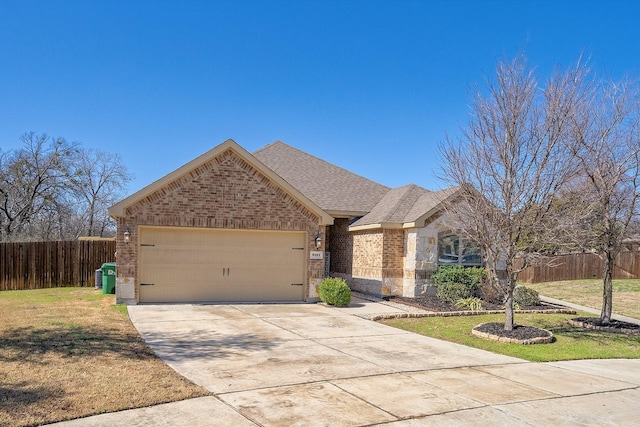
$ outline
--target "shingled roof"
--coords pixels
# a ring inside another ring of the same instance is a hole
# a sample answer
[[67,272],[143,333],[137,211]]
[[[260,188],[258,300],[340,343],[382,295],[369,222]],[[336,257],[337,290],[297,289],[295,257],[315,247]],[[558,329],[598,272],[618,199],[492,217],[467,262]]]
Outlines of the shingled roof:
[[412,184],[390,190],[369,213],[351,225],[350,230],[364,229],[378,227],[401,227],[406,225],[422,227],[426,219],[436,213],[442,208],[441,203],[458,191],[458,186],[438,191],[430,191]]
[[347,215],[356,216],[363,215],[371,211],[382,198],[389,192],[390,188],[353,173],[279,141],[277,141],[251,153],[259,160],[299,191],[328,213],[332,215]]

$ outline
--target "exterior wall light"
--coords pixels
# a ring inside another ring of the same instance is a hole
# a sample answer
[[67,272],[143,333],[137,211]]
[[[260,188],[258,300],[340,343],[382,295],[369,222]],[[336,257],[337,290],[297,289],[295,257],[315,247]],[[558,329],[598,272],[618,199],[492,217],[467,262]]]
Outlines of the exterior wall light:
[[123,234],[125,243],[126,244],[128,245],[130,241],[131,233],[128,226],[126,226],[126,229]]
[[322,243],[322,238],[320,234],[320,231],[318,231],[317,235],[315,238],[315,247],[318,251],[321,247]]

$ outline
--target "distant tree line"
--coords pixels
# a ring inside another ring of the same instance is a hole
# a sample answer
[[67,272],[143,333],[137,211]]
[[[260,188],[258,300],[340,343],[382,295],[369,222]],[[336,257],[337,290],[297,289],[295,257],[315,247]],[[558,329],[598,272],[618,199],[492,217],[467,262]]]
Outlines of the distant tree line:
[[119,200],[125,193],[125,187],[132,177],[119,155],[82,147],[80,143],[71,143],[62,138],[53,138],[46,135],[29,132],[20,136],[21,148],[4,152],[0,150],[0,241],[25,241],[72,240],[82,236],[95,236],[106,237],[115,235],[115,222],[108,216],[107,208]]

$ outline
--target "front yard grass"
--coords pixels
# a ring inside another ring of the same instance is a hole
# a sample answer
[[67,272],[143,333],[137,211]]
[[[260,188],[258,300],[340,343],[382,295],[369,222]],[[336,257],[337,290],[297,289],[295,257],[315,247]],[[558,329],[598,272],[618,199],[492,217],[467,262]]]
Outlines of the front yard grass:
[[[539,294],[549,297],[596,309],[601,311],[602,305],[603,282],[602,279],[587,279],[583,280],[563,281],[530,284],[525,284],[525,286],[535,289]],[[640,319],[640,279],[625,279],[623,280],[613,280],[613,312],[622,315],[636,319]]]
[[501,343],[473,336],[471,331],[474,326],[487,322],[504,322],[504,314],[450,317],[431,317],[408,319],[393,319],[380,321],[385,324],[408,331],[497,353],[537,362],[585,359],[624,358],[640,358],[640,336],[627,336],[573,327],[568,324],[569,319],[580,316],[590,316],[584,312],[576,315],[564,314],[516,314],[515,320],[517,324],[532,326],[549,330],[555,335],[554,343],[546,344],[525,345]]
[[207,390],[193,384],[178,374],[161,361],[144,342],[130,321],[124,306],[115,306],[115,295],[103,295],[101,291],[90,288],[57,288],[40,290],[0,292],[0,426],[23,426],[38,425],[103,413],[186,399],[210,394]]

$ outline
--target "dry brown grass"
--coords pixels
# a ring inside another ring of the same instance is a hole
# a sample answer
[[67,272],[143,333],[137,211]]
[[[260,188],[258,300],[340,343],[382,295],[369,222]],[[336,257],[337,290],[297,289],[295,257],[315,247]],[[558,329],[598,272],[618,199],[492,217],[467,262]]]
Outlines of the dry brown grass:
[[[532,284],[526,284],[526,286],[531,287],[543,295],[599,310],[602,308],[602,300],[603,284],[601,279],[584,279],[586,280],[563,281]],[[622,315],[637,319],[640,319],[640,279],[613,280],[613,312]]]
[[0,426],[25,426],[41,424],[208,395],[207,390],[191,383],[159,360],[141,338],[126,314],[126,308],[115,306],[114,297],[89,288],[61,288],[41,290],[0,292]]

